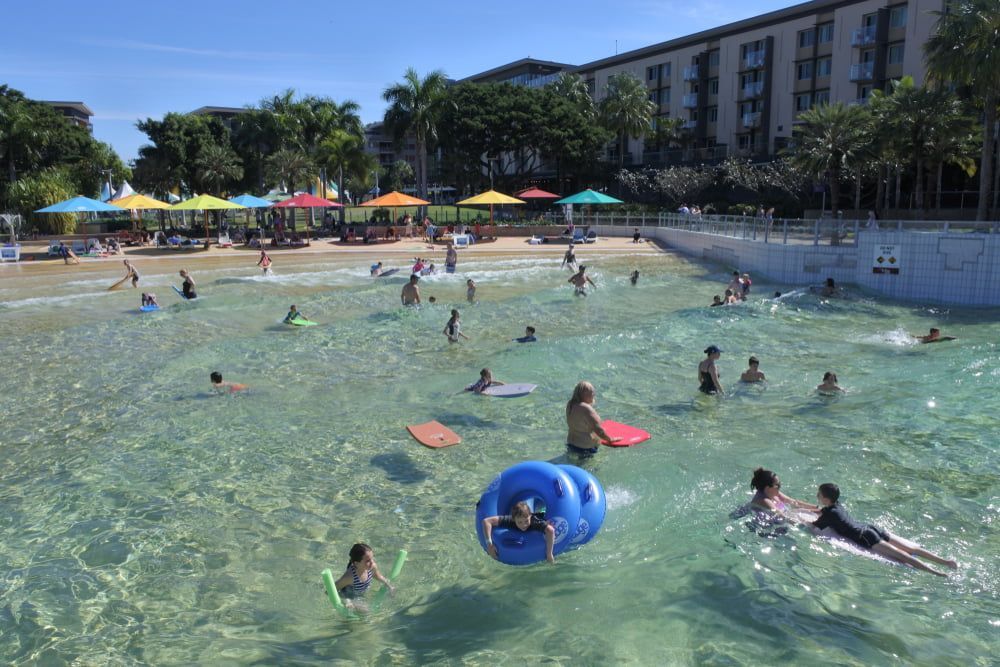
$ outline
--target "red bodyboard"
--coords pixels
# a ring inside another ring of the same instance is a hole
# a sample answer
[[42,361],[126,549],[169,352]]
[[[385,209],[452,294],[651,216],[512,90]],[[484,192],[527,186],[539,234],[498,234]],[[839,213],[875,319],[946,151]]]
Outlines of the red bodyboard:
[[604,420],[600,425],[610,437],[617,437],[622,439],[616,442],[602,441],[602,444],[613,447],[627,447],[644,442],[652,437],[647,431],[634,427],[609,420]]

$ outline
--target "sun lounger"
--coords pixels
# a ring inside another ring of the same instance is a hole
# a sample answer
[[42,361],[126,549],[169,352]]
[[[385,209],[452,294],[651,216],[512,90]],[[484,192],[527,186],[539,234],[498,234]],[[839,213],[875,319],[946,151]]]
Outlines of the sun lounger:
[[60,247],[60,241],[49,241],[48,246],[47,255],[50,257],[57,257],[61,256]]
[[543,236],[533,235],[531,239],[529,240],[529,244],[534,245],[539,245],[544,243],[545,239]]
[[593,243],[597,241],[597,235],[596,231],[590,230],[586,235],[584,241],[586,243]]
[[83,240],[77,239],[72,241],[72,251],[77,255],[85,255],[87,252],[87,245]]
[[465,234],[460,235],[454,235],[452,238],[455,248],[469,248],[469,236]]
[[218,237],[218,246],[224,248],[233,247],[233,243],[230,239],[229,234],[220,234]]
[[572,241],[574,243],[581,243],[585,242],[586,238],[584,231],[580,229],[575,229],[573,234]]

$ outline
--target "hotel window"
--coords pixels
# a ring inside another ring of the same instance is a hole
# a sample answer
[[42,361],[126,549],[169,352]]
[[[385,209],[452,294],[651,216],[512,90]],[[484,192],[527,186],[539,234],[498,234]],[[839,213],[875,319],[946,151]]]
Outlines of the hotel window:
[[661,77],[664,79],[668,79],[671,75],[671,64],[672,63],[668,62],[661,65]]
[[870,85],[860,87],[859,94],[860,99],[868,99],[873,89],[874,88]]
[[802,80],[811,79],[813,75],[813,63],[809,61],[800,63],[797,66],[797,79]]
[[829,105],[830,97],[830,90],[819,90],[814,93],[813,98],[813,104],[816,106],[825,105]]
[[658,79],[659,71],[658,66],[651,66],[647,68],[647,81],[654,81]]
[[804,48],[813,46],[815,42],[815,33],[814,29],[808,29],[798,33],[798,48]]
[[720,62],[720,54],[718,50],[716,50],[709,53],[709,63],[708,63],[710,67],[718,67]]
[[717,95],[719,91],[719,78],[713,78],[708,80],[709,92],[710,95]]
[[743,134],[739,136],[739,148],[742,150],[749,149],[751,145],[750,136],[751,135]]
[[901,6],[892,7],[889,12],[889,24],[890,28],[901,28],[906,26],[907,20],[907,5],[899,5]]
[[659,95],[657,90],[653,90],[649,91],[648,96],[649,101],[654,103],[658,103],[658,99]]
[[718,106],[707,107],[707,121],[713,123],[718,121]]
[[690,115],[690,120],[693,121],[697,121],[698,119],[698,111],[696,108],[695,110],[691,110]]
[[821,44],[830,42],[833,40],[834,28],[834,23],[828,23],[817,27],[817,42]]
[[671,95],[671,88],[667,87],[660,90],[660,104],[669,104]]
[[888,58],[887,62],[891,65],[896,64],[902,64],[904,57],[904,44],[894,44],[889,47],[888,52]]
[[816,61],[816,77],[823,77],[830,76],[832,71],[832,60],[829,56],[824,58],[821,58]]
[[805,111],[809,109],[811,105],[811,94],[807,93],[803,94],[796,95],[795,100],[795,108],[796,112],[801,112]]

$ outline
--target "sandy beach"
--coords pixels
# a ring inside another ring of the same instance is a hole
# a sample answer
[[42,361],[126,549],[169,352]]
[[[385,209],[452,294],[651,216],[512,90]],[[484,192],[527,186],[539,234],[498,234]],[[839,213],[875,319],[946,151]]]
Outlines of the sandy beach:
[[[123,247],[124,254],[98,258],[81,257],[78,265],[66,265],[61,258],[47,258],[47,241],[22,241],[22,258],[33,255],[36,259],[0,265],[0,277],[55,277],[67,274],[94,274],[120,269],[124,258],[131,260],[140,271],[160,273],[187,268],[194,270],[240,265],[255,266],[259,254],[258,249],[239,246],[224,248],[213,245],[207,250],[176,250],[146,247]],[[420,240],[404,240],[374,245],[357,244],[345,245],[324,240],[313,240],[310,246],[298,248],[265,248],[277,268],[315,262],[320,258],[339,262],[349,258],[365,263],[383,261],[387,267],[408,262],[418,256],[428,259],[443,269],[447,245],[440,243],[432,245]],[[559,242],[534,245],[528,244],[528,237],[501,237],[496,239],[458,250],[460,264],[465,256],[513,255],[545,257],[562,256],[569,244]],[[592,244],[577,244],[574,251],[581,261],[590,253],[653,254],[662,253],[666,250],[654,242],[633,243],[631,237],[604,237]]]

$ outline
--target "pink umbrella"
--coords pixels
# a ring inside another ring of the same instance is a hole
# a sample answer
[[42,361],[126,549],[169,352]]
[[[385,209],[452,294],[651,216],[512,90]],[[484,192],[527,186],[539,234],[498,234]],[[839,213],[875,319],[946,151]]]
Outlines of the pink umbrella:
[[[276,208],[330,208],[342,207],[342,205],[313,195],[308,193],[302,193],[284,201],[278,203],[273,206]],[[307,225],[307,242],[309,239],[309,231]]]

